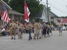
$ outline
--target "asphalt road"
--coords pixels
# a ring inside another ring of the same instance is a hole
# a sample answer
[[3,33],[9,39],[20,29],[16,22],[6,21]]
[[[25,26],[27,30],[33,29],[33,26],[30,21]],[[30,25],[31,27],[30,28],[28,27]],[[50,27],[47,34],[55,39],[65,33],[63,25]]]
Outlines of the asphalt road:
[[29,41],[28,38],[28,34],[24,34],[23,37],[23,39],[19,39],[17,38],[16,40],[12,40],[11,41],[10,36],[2,37],[0,37],[0,50],[67,50],[67,31],[63,31],[63,34],[61,35],[60,36],[58,31],[53,31],[53,34],[49,37],[44,38],[44,37],[41,39],[37,40],[33,40]]

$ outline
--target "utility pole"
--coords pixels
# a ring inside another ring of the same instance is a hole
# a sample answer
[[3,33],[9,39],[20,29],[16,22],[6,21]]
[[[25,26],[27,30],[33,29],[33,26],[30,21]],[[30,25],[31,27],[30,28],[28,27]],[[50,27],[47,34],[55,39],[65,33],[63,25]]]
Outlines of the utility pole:
[[49,18],[49,9],[48,4],[48,0],[46,0],[47,10],[47,14],[46,12],[47,16],[48,23],[50,23]]

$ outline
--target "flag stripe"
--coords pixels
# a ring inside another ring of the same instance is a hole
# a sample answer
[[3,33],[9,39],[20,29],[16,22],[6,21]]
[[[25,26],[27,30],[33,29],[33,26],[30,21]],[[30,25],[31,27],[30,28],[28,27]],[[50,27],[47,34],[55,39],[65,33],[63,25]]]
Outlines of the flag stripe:
[[8,13],[5,6],[3,4],[2,6],[2,15],[1,20],[3,20],[3,21],[8,23],[10,20],[9,16],[8,18]]

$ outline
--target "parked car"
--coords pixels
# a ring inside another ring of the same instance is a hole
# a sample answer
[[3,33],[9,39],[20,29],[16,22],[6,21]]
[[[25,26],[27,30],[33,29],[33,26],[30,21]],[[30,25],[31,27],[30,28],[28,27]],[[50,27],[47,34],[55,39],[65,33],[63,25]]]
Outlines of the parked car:
[[67,29],[64,25],[62,28],[62,30],[66,30]]

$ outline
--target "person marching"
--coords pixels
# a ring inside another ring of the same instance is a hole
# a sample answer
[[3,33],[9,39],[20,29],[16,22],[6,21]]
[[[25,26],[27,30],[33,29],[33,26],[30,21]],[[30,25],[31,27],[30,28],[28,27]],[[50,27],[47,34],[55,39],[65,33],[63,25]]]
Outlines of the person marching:
[[15,38],[16,34],[16,25],[15,21],[13,21],[10,23],[10,27],[11,33],[10,31],[11,35],[11,39],[15,39],[13,40],[17,39]]
[[39,31],[40,27],[39,29],[39,24],[38,20],[35,20],[34,27],[34,39],[39,39]]
[[22,23],[20,22],[18,22],[17,31],[18,29],[18,39],[22,39],[23,31],[22,27]]
[[52,36],[52,25],[49,26],[49,31],[51,34]]
[[63,24],[59,23],[58,28],[59,33],[63,34],[62,33],[62,25]]
[[29,40],[32,40],[32,34],[31,36],[33,26],[32,23],[28,22],[26,28],[28,30],[29,36]]
[[41,39],[42,37],[42,25],[39,21],[38,23],[38,34],[39,34],[38,38]]
[[42,25],[42,30],[43,28],[42,32],[42,36],[46,37],[46,24],[44,22]]
[[49,33],[49,26],[50,28],[49,24],[46,24],[46,30],[47,36],[51,36],[49,35],[50,31]]

